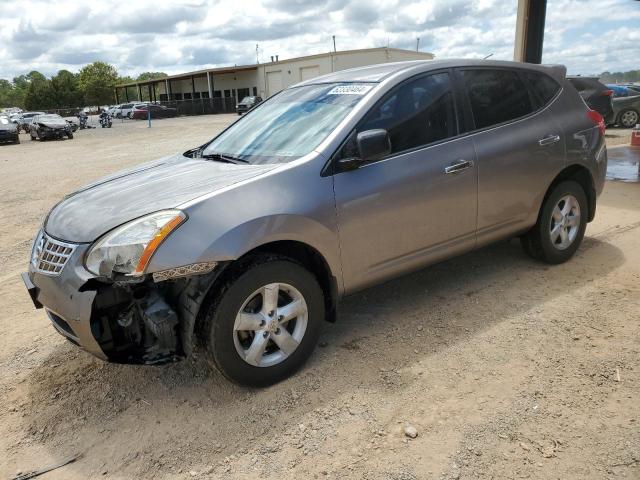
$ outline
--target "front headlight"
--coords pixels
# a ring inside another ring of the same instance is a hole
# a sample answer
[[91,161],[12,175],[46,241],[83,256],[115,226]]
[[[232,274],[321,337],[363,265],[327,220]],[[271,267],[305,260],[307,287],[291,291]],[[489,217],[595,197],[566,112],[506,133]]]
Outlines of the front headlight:
[[110,276],[115,273],[131,276],[140,276],[144,274],[147,265],[153,254],[168,235],[187,219],[186,215],[179,210],[167,210],[158,212],[136,219],[121,226],[106,234],[94,243],[90,249],[85,259],[85,267],[92,273],[102,276]]

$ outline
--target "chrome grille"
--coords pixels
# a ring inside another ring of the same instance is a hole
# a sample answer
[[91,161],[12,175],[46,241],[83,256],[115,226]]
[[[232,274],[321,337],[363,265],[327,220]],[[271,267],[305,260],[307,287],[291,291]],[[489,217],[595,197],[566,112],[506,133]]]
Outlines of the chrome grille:
[[75,250],[76,245],[67,243],[51,238],[43,232],[41,232],[34,243],[32,258],[32,263],[35,270],[40,273],[51,275],[56,275],[60,274],[69,258]]

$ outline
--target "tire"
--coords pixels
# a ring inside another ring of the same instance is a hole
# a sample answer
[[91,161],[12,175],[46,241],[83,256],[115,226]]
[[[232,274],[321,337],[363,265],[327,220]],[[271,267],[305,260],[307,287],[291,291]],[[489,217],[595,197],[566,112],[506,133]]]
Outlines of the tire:
[[36,136],[31,132],[30,133],[30,137],[32,141],[35,141],[36,140]]
[[[204,319],[201,334],[205,344],[208,361],[230,380],[238,384],[255,387],[262,387],[274,384],[288,377],[304,364],[315,348],[325,314],[323,293],[314,275],[297,262],[282,256],[261,256],[247,259],[232,267],[226,282],[209,295],[203,306]],[[277,307],[269,312],[270,304],[265,304],[266,292],[277,292]],[[292,306],[297,306],[298,315],[281,323],[287,307],[292,311]],[[241,310],[248,320],[246,324],[237,323]],[[263,344],[267,349],[256,349],[259,353],[252,355],[251,348]],[[280,349],[279,344],[288,346]]]
[[20,139],[18,135],[16,135],[14,142],[16,144],[20,144]]
[[636,110],[628,109],[621,112],[618,117],[618,123],[622,126],[626,128],[633,128],[636,124],[640,123],[640,116]]
[[67,133],[68,140],[69,139],[73,139],[73,137],[74,137],[72,132],[71,132]]
[[536,259],[551,264],[559,264],[565,262],[571,258],[579,247],[584,236],[589,215],[587,197],[581,185],[574,181],[568,180],[560,183],[554,187],[546,198],[541,208],[537,223],[531,230],[521,237],[521,243],[524,250],[527,254]]

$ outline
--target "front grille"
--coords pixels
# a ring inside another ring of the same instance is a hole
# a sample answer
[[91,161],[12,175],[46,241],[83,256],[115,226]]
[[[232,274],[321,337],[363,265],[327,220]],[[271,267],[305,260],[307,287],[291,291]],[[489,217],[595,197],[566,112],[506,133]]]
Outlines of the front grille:
[[35,270],[40,273],[51,275],[56,275],[60,274],[69,258],[75,250],[76,245],[67,243],[52,238],[42,231],[36,239],[33,250],[32,259],[32,263]]

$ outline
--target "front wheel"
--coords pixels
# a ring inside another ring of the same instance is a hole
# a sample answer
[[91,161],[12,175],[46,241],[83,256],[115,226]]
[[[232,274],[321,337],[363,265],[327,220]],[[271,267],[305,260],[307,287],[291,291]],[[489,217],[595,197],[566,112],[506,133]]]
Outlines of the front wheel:
[[581,185],[574,181],[569,180],[562,182],[555,186],[546,199],[543,204],[536,224],[531,230],[521,237],[521,241],[524,251],[534,258],[553,264],[563,263],[571,258],[578,248],[584,236],[589,215],[586,195]]
[[68,132],[67,135],[68,139],[73,139],[73,134],[72,132]]
[[252,259],[237,266],[226,283],[210,295],[216,295],[206,305],[203,333],[209,361],[231,380],[242,385],[258,387],[274,384],[293,374],[309,357],[317,342],[324,315],[324,302],[323,293],[314,275],[297,262],[281,256],[266,256]]

